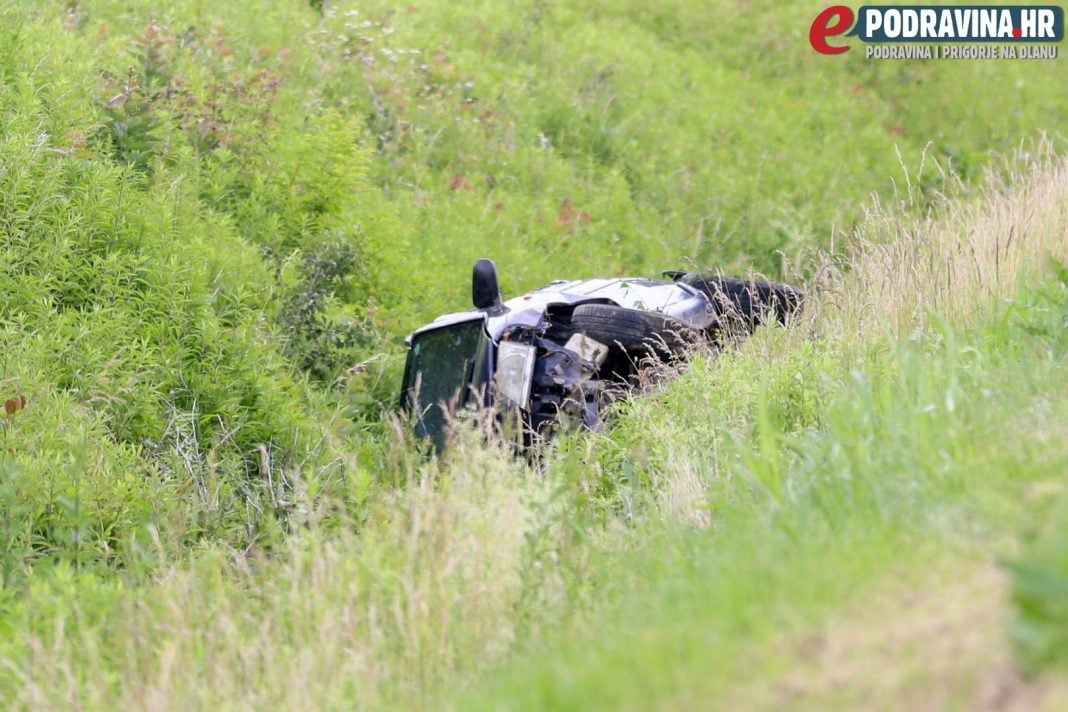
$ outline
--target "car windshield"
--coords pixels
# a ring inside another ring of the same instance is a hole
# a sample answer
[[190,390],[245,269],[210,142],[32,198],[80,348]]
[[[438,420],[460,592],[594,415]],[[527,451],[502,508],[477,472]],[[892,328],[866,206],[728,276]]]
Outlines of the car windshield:
[[483,337],[483,321],[476,320],[437,329],[415,336],[412,342],[405,371],[404,404],[416,417],[416,434],[430,438],[438,449],[444,448],[448,414],[469,401],[469,393],[464,390],[469,383],[476,385],[482,381],[485,364]]

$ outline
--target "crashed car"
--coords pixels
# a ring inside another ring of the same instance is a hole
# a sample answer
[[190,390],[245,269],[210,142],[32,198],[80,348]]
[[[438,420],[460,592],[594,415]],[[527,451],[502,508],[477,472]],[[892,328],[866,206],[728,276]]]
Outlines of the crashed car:
[[401,396],[401,409],[410,415],[416,435],[430,441],[438,451],[444,449],[457,414],[463,411],[487,413],[526,448],[546,440],[562,428],[600,429],[607,404],[634,389],[649,363],[677,360],[702,339],[721,342],[725,336],[751,333],[756,326],[770,320],[784,323],[802,306],[803,291],[783,284],[681,271],[663,272],[664,279],[614,278],[554,282],[506,301],[502,299],[496,268],[490,259],[475,262],[472,279],[473,310],[444,314],[406,338],[408,349]]

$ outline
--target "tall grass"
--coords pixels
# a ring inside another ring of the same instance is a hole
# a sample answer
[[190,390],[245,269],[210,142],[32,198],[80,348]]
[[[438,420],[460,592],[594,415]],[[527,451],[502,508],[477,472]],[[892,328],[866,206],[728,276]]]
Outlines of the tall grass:
[[[5,579],[22,582],[33,565],[72,558],[77,568],[137,566],[155,556],[148,532],[154,526],[170,557],[201,541],[225,541],[237,548],[270,548],[301,522],[297,489],[346,502],[355,518],[369,488],[391,479],[393,452],[381,415],[393,405],[404,351],[399,336],[440,313],[468,304],[466,273],[474,257],[494,256],[512,293],[564,275],[638,273],[685,265],[779,272],[784,261],[805,276],[833,228],[852,241],[864,196],[888,185],[899,154],[910,165],[929,149],[928,170],[904,182],[909,211],[923,211],[956,183],[968,185],[993,150],[1012,148],[1043,127],[1060,143],[1063,92],[1053,65],[957,63],[939,67],[863,63],[853,54],[827,64],[793,35],[810,21],[806,10],[759,2],[739,15],[731,4],[653,6],[605,1],[586,6],[425,3],[399,12],[385,5],[328,3],[324,13],[299,0],[212,6],[199,2],[57,2],[5,4],[0,39],[3,248],[0,325],[6,344],[0,395],[32,398],[5,433],[8,479],[0,490],[11,516],[3,526]],[[727,13],[750,29],[727,41],[720,18]],[[765,65],[743,62],[739,48],[778,59]],[[963,119],[952,137],[942,128],[945,117]],[[968,87],[989,87],[977,100]]]
[[[989,184],[978,200],[944,203],[937,218],[919,220],[876,208],[864,232],[878,242],[855,244],[848,272],[828,272],[806,319],[792,329],[761,333],[735,353],[700,361],[658,395],[629,403],[619,429],[581,457],[623,511],[644,500],[637,527],[649,542],[610,559],[607,604],[578,617],[583,623],[487,673],[485,688],[457,696],[459,708],[715,707],[810,708],[932,706],[1063,705],[1068,693],[1062,678],[1035,676],[1036,665],[1064,660],[1061,546],[1055,544],[1067,447],[1059,434],[1067,424],[1063,268],[1050,269],[1068,256],[1068,186],[1063,158],[1020,164],[1014,185]],[[1003,562],[1017,557],[1021,531],[1036,539],[1022,565],[1010,567],[1021,619],[1006,630],[1012,610]],[[955,277],[960,293],[951,293],[935,276]],[[1036,526],[1032,518],[1036,509],[1053,512]],[[681,517],[677,492],[688,492]],[[1015,661],[1017,641],[1026,666]]]
[[[1014,295],[1020,284],[1031,284],[1048,269],[1047,259],[1063,262],[1068,254],[1068,236],[1064,229],[1068,207],[1068,180],[1063,163],[1048,163],[1051,146],[1043,142],[998,177],[991,176],[973,201],[940,203],[933,207],[931,216],[920,220],[905,219],[900,211],[875,207],[858,233],[859,245],[844,258],[846,275],[833,270],[828,292],[842,298],[824,298],[825,320],[841,333],[881,333],[903,338],[926,323],[925,314],[934,314],[954,324],[971,324],[996,309],[999,302]],[[901,205],[915,205],[915,187],[905,167],[906,187],[898,198]],[[1012,190],[1006,194],[1003,186],[1012,184]]]
[[[631,402],[610,436],[578,439],[536,471],[474,438],[440,464],[399,460],[403,475],[396,490],[376,492],[356,532],[310,529],[292,539],[278,556],[247,556],[212,546],[140,587],[115,591],[116,581],[86,582],[56,568],[13,606],[16,636],[6,642],[4,676],[11,701],[25,707],[378,707],[435,705],[440,696],[474,686],[486,706],[698,704],[732,696],[758,704],[751,676],[800,668],[791,644],[776,653],[779,640],[801,634],[895,578],[939,591],[947,576],[989,561],[990,551],[1007,552],[1024,514],[1015,503],[1021,487],[1051,478],[1068,451],[1035,441],[1033,399],[1052,383],[1064,383],[1063,361],[1039,348],[1028,308],[992,307],[988,281],[963,282],[974,299],[949,295],[919,272],[910,251],[892,248],[894,239],[911,239],[914,223],[899,217],[900,233],[879,233],[881,245],[857,245],[851,270],[815,294],[811,327],[766,332],[736,354],[697,362],[657,396]],[[975,254],[993,254],[1001,229],[1027,236],[1023,245],[1001,243],[995,250],[1015,274],[1040,275],[1045,258],[1064,258],[1066,175],[1063,160],[1050,159],[1021,167],[1017,183],[987,189],[981,201],[948,204],[926,226],[922,248],[939,271]],[[913,695],[925,685],[948,701],[971,701],[986,668],[973,659],[983,651],[966,650],[969,667],[941,687],[924,675],[895,683]],[[889,301],[879,324],[856,305],[881,293],[886,283],[912,286],[911,297]],[[815,681],[799,683],[798,700],[844,700]],[[863,666],[842,694],[863,694],[868,672]],[[876,211],[871,230],[892,219]],[[996,296],[1017,299],[1008,283]],[[914,344],[897,339],[905,324]],[[936,310],[960,308],[950,321]],[[1052,417],[1067,415],[1060,400]],[[931,615],[944,614],[937,597]]]
[[143,588],[128,590],[115,601],[81,580],[75,600],[60,599],[72,574],[56,569],[18,604],[24,654],[9,640],[4,676],[7,703],[36,709],[67,705],[140,709],[207,707],[305,708],[380,707],[417,702],[443,680],[468,675],[513,646],[525,610],[521,587],[524,570],[533,565],[529,545],[556,535],[546,482],[524,471],[503,453],[470,445],[445,470],[430,462],[408,472],[408,484],[378,499],[357,532],[346,528],[332,535],[314,529],[293,537],[280,557],[245,556],[216,547],[196,555],[189,564],[164,572]]
[[[1014,558],[1023,496],[1040,514],[1016,569],[1017,639],[1035,667],[1064,658],[1058,594],[1063,519],[1049,500],[1063,466],[1063,290],[1044,265],[1065,258],[1066,167],[1062,159],[1065,99],[1057,63],[867,63],[855,53],[827,62],[803,43],[810,10],[773,3],[422,4],[255,2],[18,2],[0,9],[0,402],[17,403],[0,418],[0,699],[21,708],[360,707],[593,703],[699,705],[705,693],[755,699],[745,676],[796,667],[795,642],[893,577],[938,589],[951,572],[982,582],[992,551]],[[467,301],[467,268],[485,254],[497,257],[510,293],[565,275],[638,273],[685,265],[762,271],[810,281],[811,309],[793,328],[766,330],[736,351],[701,355],[651,396],[624,403],[609,434],[569,439],[534,466],[474,437],[442,462],[422,462],[384,416],[395,397],[402,333]],[[1031,143],[1039,127],[1051,138],[1020,160],[991,165],[991,157]],[[946,700],[968,700],[977,665],[962,672]],[[865,215],[858,207],[873,190],[884,197]]]

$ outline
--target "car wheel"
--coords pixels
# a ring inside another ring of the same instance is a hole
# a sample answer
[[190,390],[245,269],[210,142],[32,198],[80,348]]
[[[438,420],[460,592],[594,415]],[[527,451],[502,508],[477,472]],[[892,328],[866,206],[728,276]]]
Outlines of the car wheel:
[[660,355],[671,355],[677,353],[694,340],[693,331],[674,318],[657,312],[644,311],[605,304],[584,304],[576,307],[572,313],[570,325],[573,331],[611,346],[615,346],[629,352],[656,353]]
[[690,273],[681,277],[678,281],[704,292],[716,309],[722,326],[740,325],[750,332],[758,325],[772,318],[784,324],[789,316],[799,311],[804,298],[804,291],[788,285],[761,281],[723,277],[711,274]]

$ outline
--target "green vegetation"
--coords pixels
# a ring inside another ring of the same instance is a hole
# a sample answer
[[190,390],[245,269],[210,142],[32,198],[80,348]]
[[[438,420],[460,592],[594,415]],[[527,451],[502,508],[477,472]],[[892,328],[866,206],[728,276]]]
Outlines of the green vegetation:
[[[1062,158],[1068,103],[1059,62],[896,62],[819,56],[807,46],[806,29],[819,8],[771,3],[432,3],[182,2],[16,2],[0,9],[0,402],[0,573],[0,697],[16,708],[237,708],[855,706],[877,698],[958,706],[1065,703],[1068,653],[1066,472],[1068,416],[1068,168]],[[405,333],[441,312],[466,307],[470,262],[495,257],[509,294],[560,276],[651,272],[691,264],[805,280],[814,298],[802,324],[766,331],[726,354],[702,354],[649,396],[625,403],[609,433],[565,440],[534,467],[470,436],[439,462],[420,459],[391,418]]]
[[[1068,663],[1068,537],[1068,501],[1062,479],[1049,481],[1031,500],[1035,505],[1025,531],[1025,554],[1008,566],[1014,575],[1013,595],[1019,610],[1019,617],[1012,629],[1024,655],[1024,662],[1032,668]],[[1068,270],[1062,266],[1058,272],[1059,279],[1038,289],[1031,311],[1035,315],[1030,330],[1048,344],[1052,355],[1063,358],[1068,345]],[[1056,430],[1043,426],[1045,433],[1055,434]],[[1042,408],[1050,407],[1046,402],[1040,402]]]

